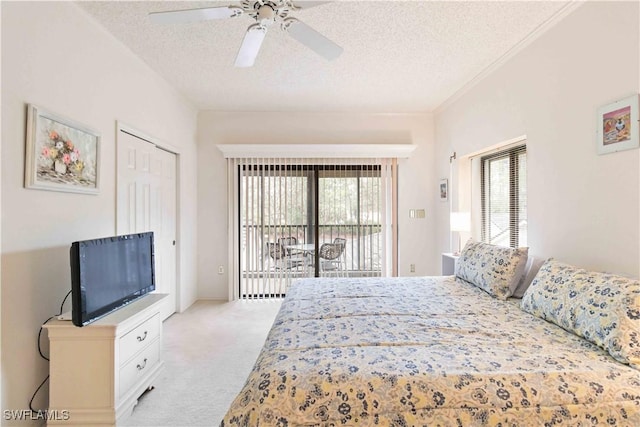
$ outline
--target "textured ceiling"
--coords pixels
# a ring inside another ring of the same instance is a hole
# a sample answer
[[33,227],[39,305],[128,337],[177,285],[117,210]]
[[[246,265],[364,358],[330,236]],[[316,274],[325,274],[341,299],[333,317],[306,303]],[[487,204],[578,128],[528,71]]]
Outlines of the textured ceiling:
[[87,2],[77,3],[118,39],[202,110],[241,111],[424,112],[432,111],[556,15],[561,15],[569,3],[556,1],[335,1],[291,14],[344,48],[344,53],[334,61],[328,62],[275,26],[269,29],[255,64],[252,68],[234,68],[233,63],[246,29],[254,21],[248,16],[185,24],[162,25],[149,23],[148,13],[202,7],[236,5],[240,2],[170,2],[140,1]]

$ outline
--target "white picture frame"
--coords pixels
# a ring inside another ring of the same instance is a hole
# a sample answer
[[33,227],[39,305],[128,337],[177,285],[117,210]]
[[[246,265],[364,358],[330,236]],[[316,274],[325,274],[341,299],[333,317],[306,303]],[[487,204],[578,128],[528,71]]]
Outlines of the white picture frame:
[[97,194],[99,190],[99,161],[101,136],[98,132],[82,124],[55,114],[41,107],[28,103],[27,110],[26,151],[25,162],[25,188],[91,194]]
[[597,124],[597,150],[598,154],[606,154],[631,149],[638,148],[640,145],[639,117],[638,113],[639,103],[639,95],[636,94],[603,106],[598,109]]
[[447,201],[448,199],[448,180],[446,179],[441,179],[439,185],[439,197],[440,201]]

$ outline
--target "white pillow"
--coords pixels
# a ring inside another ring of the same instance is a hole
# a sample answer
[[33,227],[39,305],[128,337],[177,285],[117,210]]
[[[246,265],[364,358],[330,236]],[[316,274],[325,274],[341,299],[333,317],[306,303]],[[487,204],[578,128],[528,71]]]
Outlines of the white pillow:
[[524,273],[515,290],[512,296],[516,298],[522,298],[525,292],[532,282],[540,268],[544,263],[545,259],[532,256],[529,256],[525,268]]

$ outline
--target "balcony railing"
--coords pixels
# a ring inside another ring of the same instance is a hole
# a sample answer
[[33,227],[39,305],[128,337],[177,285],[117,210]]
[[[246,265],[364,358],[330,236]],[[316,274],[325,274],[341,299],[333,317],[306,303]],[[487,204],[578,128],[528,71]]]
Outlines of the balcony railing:
[[[353,225],[331,224],[318,226],[318,247],[324,243],[332,242],[337,237],[346,239],[343,263],[341,270],[342,276],[381,276],[382,228],[381,224]],[[256,225],[242,226],[241,249],[241,272],[243,277],[264,277],[274,272],[276,265],[267,252],[267,242],[277,242],[279,238],[288,237],[296,237],[298,244],[309,244],[313,243],[308,225],[284,225],[278,226]],[[307,270],[304,275],[310,275]]]

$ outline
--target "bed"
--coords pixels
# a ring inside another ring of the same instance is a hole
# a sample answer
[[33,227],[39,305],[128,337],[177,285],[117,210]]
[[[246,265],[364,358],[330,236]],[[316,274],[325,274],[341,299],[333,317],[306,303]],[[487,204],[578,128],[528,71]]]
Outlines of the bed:
[[520,300],[509,298],[526,277],[523,254],[495,256],[503,250],[485,246],[474,252],[466,245],[454,276],[387,278],[327,278],[298,280],[291,286],[247,382],[224,417],[221,426],[332,426],[336,425],[427,426],[640,425],[640,286],[636,280],[590,272],[551,260],[545,262]]

